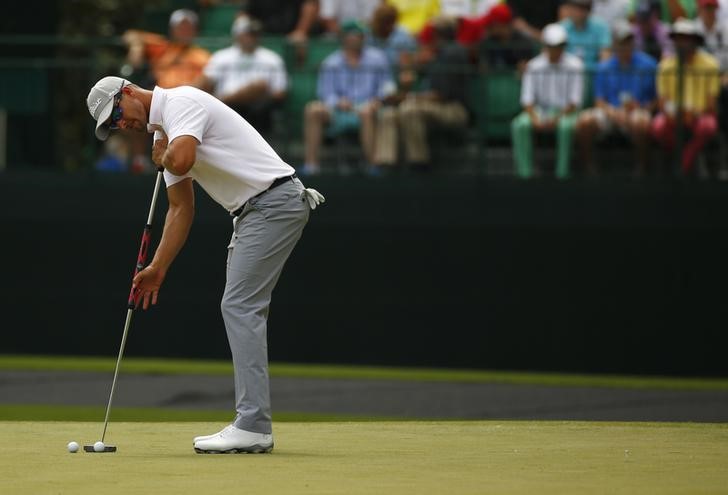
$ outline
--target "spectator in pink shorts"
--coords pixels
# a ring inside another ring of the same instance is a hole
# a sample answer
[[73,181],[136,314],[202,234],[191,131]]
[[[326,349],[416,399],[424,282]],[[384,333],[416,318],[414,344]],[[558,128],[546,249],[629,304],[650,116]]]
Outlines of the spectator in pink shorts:
[[718,128],[716,116],[717,100],[720,91],[719,68],[718,62],[713,56],[698,48],[703,40],[701,33],[694,21],[680,19],[674,23],[670,35],[674,42],[677,55],[664,58],[658,67],[657,88],[660,112],[653,120],[651,127],[653,137],[666,149],[671,150],[675,147],[679,98],[678,89],[681,85],[679,80],[678,57],[682,59],[684,69],[682,103],[682,122],[685,129],[690,132],[691,138],[685,145],[681,159],[682,172],[686,174],[692,170],[695,160],[708,141],[716,134]]

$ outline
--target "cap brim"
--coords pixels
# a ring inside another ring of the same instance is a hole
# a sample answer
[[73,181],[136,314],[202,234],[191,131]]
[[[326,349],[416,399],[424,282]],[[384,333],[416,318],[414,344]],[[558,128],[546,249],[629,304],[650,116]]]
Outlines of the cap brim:
[[112,113],[114,101],[113,97],[102,110],[99,114],[96,127],[95,134],[98,139],[103,141],[107,139],[110,133],[110,129],[107,121]]

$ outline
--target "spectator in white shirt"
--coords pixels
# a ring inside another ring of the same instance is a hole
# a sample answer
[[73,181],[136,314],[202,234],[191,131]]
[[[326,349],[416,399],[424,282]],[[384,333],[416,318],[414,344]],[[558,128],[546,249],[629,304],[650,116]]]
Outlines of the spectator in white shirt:
[[550,24],[544,28],[542,38],[545,51],[528,62],[523,79],[521,91],[521,103],[524,111],[514,119],[511,126],[513,151],[517,175],[522,178],[533,178],[533,132],[555,132],[557,141],[556,177],[560,179],[568,179],[572,140],[577,117],[577,110],[581,106],[583,97],[583,62],[576,56],[565,52],[567,33],[564,27],[559,24]]
[[232,29],[234,41],[232,46],[215,52],[205,68],[203,75],[194,85],[210,93],[235,110],[260,132],[264,134],[271,130],[272,113],[277,105],[286,98],[288,81],[284,63],[281,57],[271,50],[259,45],[261,23],[244,15],[235,20]]

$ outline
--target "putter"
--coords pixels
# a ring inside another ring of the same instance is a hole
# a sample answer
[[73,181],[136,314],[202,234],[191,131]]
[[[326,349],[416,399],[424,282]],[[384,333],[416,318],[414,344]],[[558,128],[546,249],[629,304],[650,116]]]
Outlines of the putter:
[[[119,370],[133,313],[139,302],[139,293],[132,285],[128,300],[126,319],[115,369],[109,397],[106,409],[101,440],[103,444],[107,429],[110,411],[113,400]],[[157,172],[156,181],[153,193],[147,222],[144,228],[137,260],[132,280],[145,266],[149,246],[151,242],[151,235],[152,223],[162,177],[164,168],[160,167]],[[108,445],[104,445],[103,450],[96,451],[93,445],[83,445],[84,452],[97,453],[117,452],[116,446]]]

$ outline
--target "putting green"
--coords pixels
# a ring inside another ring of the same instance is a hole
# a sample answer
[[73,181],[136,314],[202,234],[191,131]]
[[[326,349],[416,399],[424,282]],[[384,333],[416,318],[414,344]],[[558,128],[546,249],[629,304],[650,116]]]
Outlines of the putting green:
[[684,494],[725,493],[728,482],[728,425],[678,424],[551,422],[402,422],[276,423],[276,448],[272,455],[194,455],[191,446],[192,435],[212,432],[222,425],[214,423],[112,423],[106,440],[119,446],[117,454],[66,453],[66,443],[72,439],[86,445],[98,439],[100,423],[0,422],[0,434],[5,448],[0,452],[0,493],[65,494],[109,494],[153,493],[157,495],[188,493],[351,494],[549,494],[589,493]]

